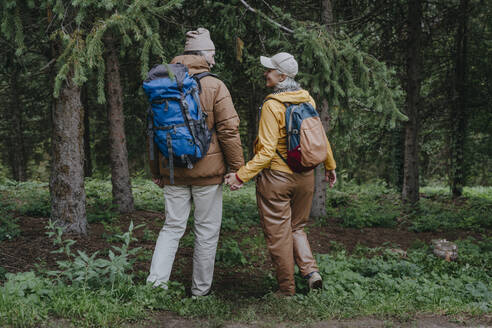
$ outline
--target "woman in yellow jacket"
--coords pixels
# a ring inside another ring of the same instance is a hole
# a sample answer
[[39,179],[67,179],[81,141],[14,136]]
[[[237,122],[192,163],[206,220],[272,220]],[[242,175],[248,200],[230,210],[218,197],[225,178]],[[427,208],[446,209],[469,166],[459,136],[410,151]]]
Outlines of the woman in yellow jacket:
[[[279,286],[279,295],[295,295],[294,264],[297,264],[302,275],[308,279],[309,287],[313,289],[322,287],[322,281],[304,229],[309,217],[314,191],[314,170],[302,173],[294,173],[277,153],[277,149],[283,158],[287,158],[287,142],[285,124],[285,112],[286,108],[283,103],[299,103],[308,102],[315,106],[315,102],[306,90],[302,90],[294,78],[298,71],[298,65],[293,56],[287,53],[280,53],[270,58],[261,56],[261,64],[269,69],[264,73],[266,80],[266,86],[274,88],[274,92],[267,96],[262,108],[257,142],[253,159],[235,173],[226,175],[226,183],[231,186],[231,191],[240,188],[242,184],[256,176],[256,189],[257,201],[262,227],[265,235],[267,246],[276,269],[277,279]],[[331,188],[336,181],[335,164],[329,142],[325,163],[325,180],[330,183]]]

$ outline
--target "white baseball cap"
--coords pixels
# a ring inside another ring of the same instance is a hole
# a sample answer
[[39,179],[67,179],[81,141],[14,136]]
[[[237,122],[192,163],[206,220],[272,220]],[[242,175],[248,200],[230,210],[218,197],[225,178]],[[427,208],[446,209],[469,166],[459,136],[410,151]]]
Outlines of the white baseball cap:
[[298,64],[293,55],[285,52],[281,52],[271,57],[260,56],[260,61],[262,65],[268,68],[272,69],[276,69],[281,72],[292,78],[298,73]]

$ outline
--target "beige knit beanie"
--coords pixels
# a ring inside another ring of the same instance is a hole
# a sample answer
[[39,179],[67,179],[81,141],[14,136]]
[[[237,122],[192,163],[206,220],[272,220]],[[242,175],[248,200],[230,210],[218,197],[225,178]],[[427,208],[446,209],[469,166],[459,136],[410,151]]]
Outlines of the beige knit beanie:
[[214,45],[210,37],[210,34],[208,30],[204,28],[199,28],[195,31],[187,31],[186,36],[185,51],[198,51],[202,50],[204,51],[211,50],[215,50]]

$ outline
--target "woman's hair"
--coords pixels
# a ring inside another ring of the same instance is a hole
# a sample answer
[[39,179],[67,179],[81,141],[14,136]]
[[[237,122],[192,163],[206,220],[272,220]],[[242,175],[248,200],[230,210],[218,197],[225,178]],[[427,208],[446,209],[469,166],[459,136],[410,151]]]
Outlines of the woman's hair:
[[[301,87],[299,83],[294,80],[294,78],[288,77],[286,77],[284,81],[279,82],[274,88],[275,92],[295,91],[296,91],[302,88]],[[281,74],[286,74],[281,72],[277,70],[277,72]]]
[[204,55],[203,51],[199,50],[195,50],[193,51],[186,51],[182,54],[187,55],[193,55],[204,56]]

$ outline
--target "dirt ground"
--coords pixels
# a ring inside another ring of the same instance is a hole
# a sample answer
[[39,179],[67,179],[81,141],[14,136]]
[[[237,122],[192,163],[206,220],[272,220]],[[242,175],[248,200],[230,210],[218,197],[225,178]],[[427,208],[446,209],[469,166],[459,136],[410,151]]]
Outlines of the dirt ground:
[[[333,249],[332,241],[342,245],[350,252],[359,244],[368,247],[388,246],[393,247],[398,247],[405,250],[412,246],[417,240],[429,244],[432,239],[445,238],[452,241],[470,236],[481,240],[481,234],[468,231],[424,232],[419,233],[391,228],[365,228],[361,229],[345,228],[338,225],[328,226],[318,226],[311,222],[307,228],[309,240],[314,253],[325,253]],[[47,237],[45,228],[48,219],[44,218],[24,217],[20,216],[18,221],[22,231],[21,236],[12,241],[4,241],[0,243],[0,265],[10,272],[28,271],[34,269],[37,263],[50,268],[54,268],[58,259],[64,256],[50,253],[56,248]],[[104,235],[105,231],[102,223],[91,223],[88,237],[68,236],[77,242],[72,248],[75,250],[79,249],[90,253],[107,249],[111,246],[107,241]],[[131,220],[136,225],[144,223],[146,227],[157,235],[164,222],[164,215],[158,212],[148,211],[137,211],[130,214],[121,216],[117,224],[123,232],[126,231]],[[139,229],[134,233],[138,239],[137,243],[132,243],[133,247],[141,247],[146,250],[153,251],[155,244],[153,240],[147,241],[142,239],[144,229]],[[192,248],[186,247],[180,247],[176,259],[177,264],[184,262],[192,256]],[[137,261],[135,269],[147,271],[150,266],[150,261],[142,262]],[[263,233],[259,225],[250,229],[246,234],[250,236]],[[269,260],[267,258],[267,269]]]
[[[257,321],[246,324],[214,321],[185,319],[167,311],[161,311],[154,314],[147,320],[136,323],[129,323],[123,326],[125,328],[207,328],[211,327],[232,328],[291,328],[295,327],[312,328],[394,328],[398,327],[405,328],[485,328],[492,327],[492,317],[484,317],[479,319],[461,318],[453,318],[431,314],[422,314],[415,317],[404,320],[400,320],[392,318],[383,319],[368,317],[363,317],[351,319],[330,320],[313,323],[307,323],[303,324],[290,322],[281,322]],[[68,320],[57,320],[46,323],[40,327],[63,328],[74,327]]]
[[382,319],[367,317],[363,317],[352,319],[329,320],[308,324],[303,324],[288,322],[276,323],[278,322],[259,321],[246,324],[231,323],[225,322],[212,322],[201,320],[190,320],[184,319],[170,312],[163,311],[155,314],[152,318],[137,324],[129,324],[124,327],[148,328],[152,327],[173,328],[200,328],[211,327],[234,328],[252,328],[256,327],[265,328],[287,328],[291,327],[322,328],[388,328],[392,327],[413,328],[456,328],[460,327],[477,328],[481,328],[492,327],[492,317],[486,317],[478,319],[460,318],[459,319],[430,314],[422,314],[412,318],[405,319],[404,321],[392,318]]

